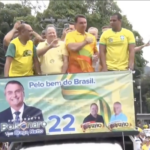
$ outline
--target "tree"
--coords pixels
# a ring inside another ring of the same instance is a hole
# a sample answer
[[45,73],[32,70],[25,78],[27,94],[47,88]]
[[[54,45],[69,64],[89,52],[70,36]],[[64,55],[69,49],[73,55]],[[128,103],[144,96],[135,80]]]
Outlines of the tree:
[[14,22],[15,21],[17,17],[25,17],[29,15],[30,17],[31,13],[31,9],[29,7],[25,7],[19,4],[8,4],[4,5],[1,1],[0,4],[0,42],[2,42],[5,35],[13,26]]

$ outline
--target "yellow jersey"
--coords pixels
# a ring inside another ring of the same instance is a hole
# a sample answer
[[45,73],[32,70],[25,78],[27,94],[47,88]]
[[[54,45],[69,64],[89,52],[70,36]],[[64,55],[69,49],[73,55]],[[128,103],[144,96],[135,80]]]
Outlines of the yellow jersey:
[[[63,56],[68,56],[68,53],[66,49],[65,44],[63,41],[59,41],[58,45],[60,46],[51,49],[46,52],[43,56],[39,57],[39,59],[41,67],[42,74],[58,74],[62,73],[63,60]],[[48,45],[47,41],[46,41],[39,43],[39,45],[37,47],[37,51],[48,46]]]
[[110,70],[127,70],[129,61],[129,50],[128,48],[129,44],[135,44],[135,38],[132,32],[131,31],[124,28],[122,28],[120,32],[115,32],[111,29],[108,30],[104,32],[100,38],[100,44],[102,45],[106,45],[106,59],[107,69]]
[[147,146],[145,143],[142,147],[142,150],[149,150],[150,148],[150,146]]
[[[98,53],[97,47],[97,43],[96,39],[92,34],[85,32],[85,34],[80,34],[76,29],[75,31],[69,32],[66,36],[65,42],[69,55],[69,62],[68,71],[69,73],[73,73],[90,72],[94,72],[94,68],[92,66],[92,57],[97,51]],[[71,50],[72,49],[68,49],[68,44],[75,43],[79,43],[84,41],[85,40],[85,36],[86,37],[92,38],[93,42],[82,47],[80,51],[76,52]]]
[[10,66],[9,73],[9,77],[26,76],[32,76],[33,74],[33,57],[37,57],[36,54],[36,50],[32,41],[30,40],[25,44],[27,45],[23,45],[20,41],[18,37],[11,41],[11,42],[8,47],[6,54],[6,57],[12,57],[13,59],[13,60]]

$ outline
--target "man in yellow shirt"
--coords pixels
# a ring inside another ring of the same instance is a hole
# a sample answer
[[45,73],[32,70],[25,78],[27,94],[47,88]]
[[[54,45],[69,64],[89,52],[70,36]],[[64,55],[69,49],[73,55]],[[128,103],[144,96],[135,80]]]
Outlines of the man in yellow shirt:
[[92,65],[92,58],[95,63],[98,59],[98,51],[96,45],[97,42],[96,41],[95,37],[89,33],[85,32],[85,31],[87,27],[87,21],[85,16],[83,15],[77,15],[75,18],[75,29],[77,30],[68,33],[65,40],[66,46],[69,53],[69,61],[68,72],[71,73],[91,72],[94,72],[94,69]]
[[4,71],[4,76],[7,77],[27,76],[32,76],[33,74],[33,64],[35,68],[37,74],[41,74],[41,72],[39,62],[36,54],[36,50],[33,43],[30,39],[31,36],[33,31],[30,25],[23,23],[25,24],[21,24],[18,28],[18,32],[19,36],[13,40],[11,42],[8,47],[6,54],[6,59]]
[[150,140],[148,139],[146,139],[142,144],[142,150],[149,150],[150,148]]
[[[139,52],[140,51],[144,48],[150,46],[150,41],[148,41],[148,42],[140,46],[138,46],[134,48],[135,52]],[[103,26],[102,29],[102,33],[105,31],[109,30],[107,29],[111,29],[111,27],[110,26]]]
[[44,42],[39,43],[38,47],[37,48],[37,54],[39,58],[40,61],[42,74],[56,74],[67,73],[68,65],[68,53],[66,49],[65,44],[64,42],[57,39],[57,35],[55,27],[49,26],[46,29],[46,41]]
[[110,17],[110,22],[112,29],[109,29],[103,33],[100,39],[100,55],[102,67],[102,71],[106,71],[125,70],[131,69],[132,71],[134,67],[134,63],[135,49],[134,51],[135,43],[135,39],[133,33],[130,31],[121,27],[121,21],[122,17],[119,13],[115,13],[114,15]]

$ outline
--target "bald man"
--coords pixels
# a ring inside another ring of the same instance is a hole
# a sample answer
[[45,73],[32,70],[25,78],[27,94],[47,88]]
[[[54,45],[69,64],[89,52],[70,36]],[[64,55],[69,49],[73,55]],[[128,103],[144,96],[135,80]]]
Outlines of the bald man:
[[111,116],[110,123],[121,122],[127,122],[127,116],[126,115],[122,113],[122,106],[120,102],[115,102],[113,107],[114,111],[114,115]]
[[18,37],[11,41],[11,42],[8,47],[6,54],[6,59],[4,71],[4,75],[5,77],[9,77],[28,76],[32,76],[33,74],[33,65],[34,65],[36,73],[39,74],[41,74],[40,65],[36,54],[36,50],[34,45],[32,41],[30,40],[33,33],[32,27],[30,25],[23,23],[25,24],[21,24],[18,28]]

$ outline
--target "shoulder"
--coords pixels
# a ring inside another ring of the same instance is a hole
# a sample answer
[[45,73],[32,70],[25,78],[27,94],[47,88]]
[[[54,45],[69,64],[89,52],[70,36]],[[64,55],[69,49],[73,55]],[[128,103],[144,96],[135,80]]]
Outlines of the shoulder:
[[127,29],[123,28],[122,27],[122,32],[126,34],[133,34],[133,32]]
[[11,108],[8,108],[4,110],[5,111],[0,112],[0,118],[6,114],[8,114],[8,113],[10,109]]
[[122,113],[121,116],[126,118],[126,115]]
[[107,29],[109,30],[104,31],[101,36],[102,37],[106,37],[110,35],[112,33],[113,33],[112,29]]
[[44,47],[48,44],[47,43],[45,40],[44,42],[40,42],[37,46],[36,49],[39,49]]
[[32,45],[34,45],[32,40],[28,40],[27,44]]
[[113,32],[112,29],[109,29],[103,32],[104,36],[105,35],[109,34]]
[[9,43],[12,44],[10,43],[14,44],[18,44],[19,40],[18,37],[14,39]]
[[29,112],[30,110],[35,113],[36,112],[41,112],[41,110],[35,107],[25,105],[26,108]]
[[67,33],[66,37],[67,37],[70,36],[68,37],[75,35],[76,35],[76,31],[72,31],[68,33]]
[[90,116],[90,114],[84,118],[84,120],[88,119]]
[[103,116],[99,115],[98,116],[99,118],[103,118]]

